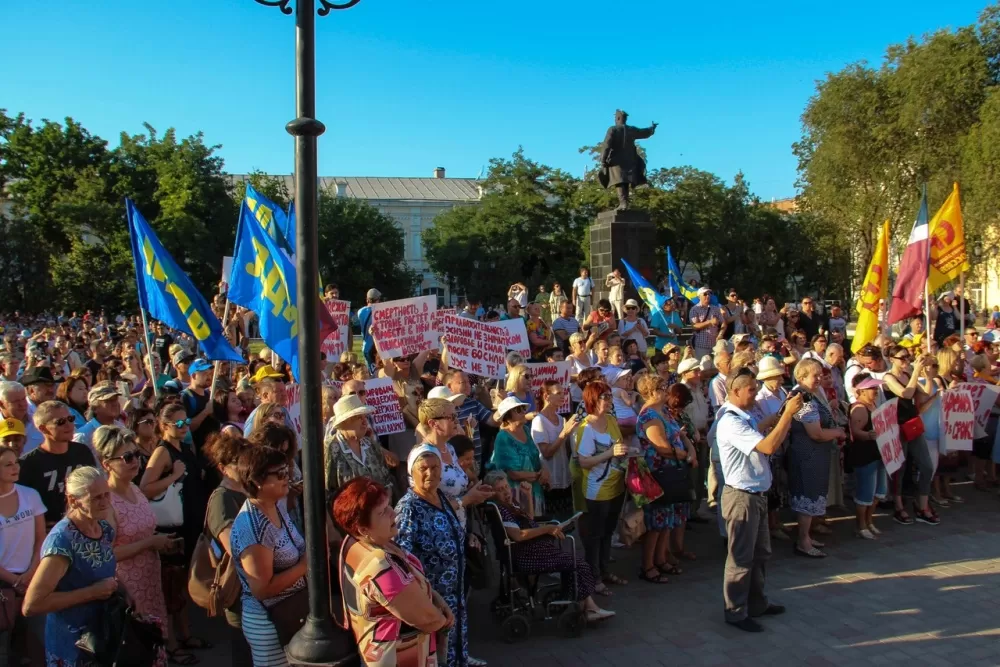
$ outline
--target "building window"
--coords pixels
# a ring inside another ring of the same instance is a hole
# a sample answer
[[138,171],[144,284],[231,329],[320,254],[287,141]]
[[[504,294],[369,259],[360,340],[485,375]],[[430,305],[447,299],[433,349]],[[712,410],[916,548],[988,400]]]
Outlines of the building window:
[[418,231],[412,231],[411,233],[410,256],[411,260],[421,260],[423,256],[421,233]]

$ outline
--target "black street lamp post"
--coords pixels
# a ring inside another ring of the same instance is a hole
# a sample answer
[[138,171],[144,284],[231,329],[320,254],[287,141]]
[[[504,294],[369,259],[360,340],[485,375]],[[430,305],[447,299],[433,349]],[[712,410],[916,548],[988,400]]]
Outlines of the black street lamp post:
[[[355,642],[351,634],[334,625],[330,605],[330,577],[326,528],[325,493],[322,440],[319,320],[318,313],[319,300],[318,269],[317,139],[326,129],[315,117],[315,0],[296,0],[296,118],[286,125],[286,131],[295,137],[295,179],[297,297],[301,395],[302,459],[309,614],[305,624],[288,645],[286,651],[292,664],[348,666],[358,664]],[[361,0],[346,0],[342,5],[320,0],[319,16],[326,16],[332,10],[350,9]],[[286,15],[291,15],[290,0],[254,0],[260,4],[279,8]]]

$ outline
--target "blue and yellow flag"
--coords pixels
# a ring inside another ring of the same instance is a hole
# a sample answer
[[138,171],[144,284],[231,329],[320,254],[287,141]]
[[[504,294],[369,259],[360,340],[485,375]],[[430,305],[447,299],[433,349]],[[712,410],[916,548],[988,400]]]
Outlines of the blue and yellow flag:
[[243,358],[224,337],[222,325],[211,309],[209,304],[181,270],[160,243],[154,232],[130,199],[126,199],[127,214],[140,304],[153,318],[161,321],[172,328],[190,333],[200,344],[207,359],[243,362]]
[[270,237],[278,242],[279,246],[292,258],[295,254],[295,233],[294,208],[291,204],[287,212],[275,203],[255,190],[251,184],[247,182],[244,202],[259,224]]
[[[681,272],[673,257],[669,246],[667,246],[666,253],[666,257],[669,283],[673,294],[682,296],[692,302],[696,303],[700,302],[697,293],[697,289],[687,284],[684,280]],[[719,305],[717,297],[713,293],[710,301],[712,305]]]
[[276,236],[268,232],[265,224],[273,224],[273,210],[255,200],[256,208],[252,209],[249,201],[251,189],[248,185],[248,197],[242,202],[239,219],[228,294],[229,300],[256,313],[259,319],[261,336],[269,347],[291,366],[293,376],[299,380],[298,325],[298,310],[296,304],[296,269],[288,254],[279,246]]
[[623,258],[621,261],[625,268],[634,287],[642,300],[650,309],[654,313],[662,309],[663,305],[667,298],[659,293],[655,288],[626,261]]

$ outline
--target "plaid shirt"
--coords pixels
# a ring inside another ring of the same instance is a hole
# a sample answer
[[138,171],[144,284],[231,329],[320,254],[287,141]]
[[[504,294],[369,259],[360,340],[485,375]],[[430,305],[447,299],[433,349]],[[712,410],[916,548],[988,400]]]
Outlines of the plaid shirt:
[[[692,325],[708,321],[715,317],[720,323],[724,322],[724,318],[721,308],[713,305],[703,306],[699,304],[692,307],[689,312],[689,320]],[[693,335],[693,344],[696,349],[709,349],[713,348],[720,331],[720,326],[710,326],[705,328],[695,331]]]

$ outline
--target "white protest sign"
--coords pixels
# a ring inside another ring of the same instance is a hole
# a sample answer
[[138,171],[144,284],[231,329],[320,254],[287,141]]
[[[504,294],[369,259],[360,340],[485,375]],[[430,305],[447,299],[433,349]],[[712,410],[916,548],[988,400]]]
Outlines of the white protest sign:
[[398,396],[395,391],[392,378],[385,377],[365,380],[365,402],[372,410],[370,421],[377,435],[382,436],[406,431],[406,424],[403,418]]
[[995,403],[1000,387],[981,383],[961,383],[954,386],[957,388],[967,389],[972,397],[975,413],[976,426],[975,431],[975,438],[986,437],[986,428],[991,409]]
[[372,333],[378,352],[383,359],[396,358],[418,353],[438,347],[438,332],[433,328],[432,318],[436,309],[436,296],[431,295],[378,303],[371,305],[372,323]]
[[328,312],[337,326],[337,331],[328,336],[321,344],[321,350],[326,356],[327,362],[338,362],[343,352],[347,350],[348,336],[350,329],[350,301],[331,300],[324,303]]
[[[563,414],[568,414],[571,410],[571,405],[569,391],[570,378],[572,369],[572,362],[565,361],[561,362],[539,363],[528,363],[524,364],[528,368],[531,385],[531,394],[537,397],[545,381],[552,380],[559,382],[565,392],[563,402],[557,412]],[[539,401],[536,406],[539,410],[544,406]]]
[[962,385],[958,385],[942,393],[942,430],[940,447],[942,451],[971,451],[975,428],[975,406],[971,393]]
[[873,412],[871,417],[876,436],[876,442],[887,473],[891,475],[901,468],[904,461],[904,457],[898,421],[898,397],[884,403]]
[[444,330],[443,319],[445,315],[457,315],[457,311],[456,308],[446,308],[442,309],[438,309],[432,316],[432,326],[440,335],[444,335]]
[[292,423],[297,435],[301,437],[301,385],[294,383],[286,384],[286,411],[290,420]]
[[509,336],[508,331],[496,323],[485,323],[451,314],[447,314],[442,319],[446,342],[448,367],[472,374],[490,378],[502,379],[506,373],[505,359],[506,353],[506,343]]
[[519,353],[526,359],[530,358],[531,354],[529,341],[524,320],[520,317],[493,323],[503,328],[507,331],[508,335],[506,343],[506,349]]

